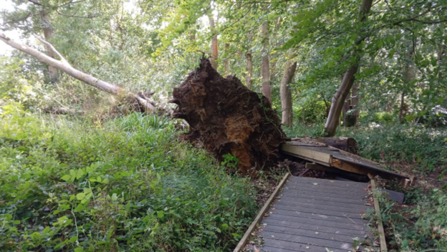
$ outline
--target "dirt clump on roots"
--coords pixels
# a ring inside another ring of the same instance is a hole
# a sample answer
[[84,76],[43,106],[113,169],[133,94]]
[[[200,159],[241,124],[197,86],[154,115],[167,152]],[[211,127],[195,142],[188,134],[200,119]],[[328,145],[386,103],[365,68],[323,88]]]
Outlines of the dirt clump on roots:
[[279,145],[285,142],[285,135],[281,128],[281,123],[276,111],[272,109],[269,100],[260,94],[249,90],[239,79],[234,76],[222,77],[211,65],[208,59],[202,58],[198,68],[190,73],[184,82],[178,87],[174,89],[172,102],[178,105],[173,114],[173,118],[180,118],[186,120],[191,128],[180,137],[196,145],[202,146],[215,155],[219,161],[225,160],[224,155],[231,154],[238,158],[237,168],[240,173],[247,175],[256,176],[256,171],[269,169],[279,159]]

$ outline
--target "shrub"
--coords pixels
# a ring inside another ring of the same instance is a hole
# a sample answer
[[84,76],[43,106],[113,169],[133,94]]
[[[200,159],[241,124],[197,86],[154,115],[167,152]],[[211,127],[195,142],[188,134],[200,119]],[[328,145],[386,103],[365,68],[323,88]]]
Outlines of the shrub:
[[102,124],[78,121],[57,120],[52,122],[33,116],[13,104],[3,108],[0,124],[0,188],[0,250],[40,250],[113,251],[120,250],[143,251],[153,250],[160,251],[224,251],[233,248],[256,212],[255,193],[245,178],[230,175],[203,151],[198,150],[187,144],[176,142],[174,124],[166,118],[153,115],[134,114]]
[[372,118],[371,121],[381,124],[379,123],[389,123],[394,121],[395,119],[395,117],[392,113],[388,112],[377,112],[375,113],[374,113]]
[[[326,113],[327,107],[324,101],[314,101],[308,103],[304,106],[305,116],[305,122],[308,123],[318,123],[323,121],[326,117]],[[294,114],[299,121],[302,122],[303,108],[301,108],[295,111],[294,110]],[[330,103],[328,103],[328,106],[330,106]]]

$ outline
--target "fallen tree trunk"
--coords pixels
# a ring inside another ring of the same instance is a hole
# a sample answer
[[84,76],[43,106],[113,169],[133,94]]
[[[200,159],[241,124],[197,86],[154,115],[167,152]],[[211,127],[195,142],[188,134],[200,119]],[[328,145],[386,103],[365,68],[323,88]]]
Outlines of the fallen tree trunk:
[[276,111],[272,109],[269,100],[260,94],[251,91],[234,76],[223,78],[211,65],[209,59],[202,59],[199,68],[191,72],[185,81],[173,91],[173,99],[169,101],[178,105],[173,114],[174,118],[185,119],[190,126],[190,131],[182,135],[183,139],[203,146],[221,161],[225,160],[226,154],[231,154],[238,158],[237,168],[240,173],[256,176],[256,171],[268,169],[278,160],[279,154],[278,146],[284,142],[285,135],[281,129],[281,123]]
[[62,60],[56,60],[41,52],[24,44],[21,44],[10,39],[5,36],[6,35],[0,33],[0,40],[12,47],[25,53],[35,57],[41,62],[47,65],[55,68],[60,70],[73,77],[87,84],[111,94],[116,95],[125,95],[130,96],[137,100],[140,105],[145,108],[145,111],[151,112],[155,112],[155,107],[147,100],[139,96],[132,93],[126,91],[119,87],[115,85],[101,80],[88,74],[73,68],[51,44],[37,36],[34,36],[37,38],[49,48],[51,48]]

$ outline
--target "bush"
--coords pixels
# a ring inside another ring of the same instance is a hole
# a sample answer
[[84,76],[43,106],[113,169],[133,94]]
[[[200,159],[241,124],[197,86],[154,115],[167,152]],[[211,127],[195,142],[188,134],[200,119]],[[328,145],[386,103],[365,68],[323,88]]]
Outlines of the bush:
[[[313,102],[309,102],[305,107],[304,105],[305,117],[305,122],[308,123],[318,123],[323,121],[326,117],[326,113],[327,107],[324,101],[315,101]],[[301,109],[294,111],[294,114],[299,121],[302,122],[303,108],[299,108]],[[328,103],[328,106],[330,106],[330,103]]]
[[375,113],[374,113],[372,118],[371,121],[381,124],[379,123],[389,123],[394,121],[395,119],[395,115],[389,112],[377,112]]
[[233,248],[256,212],[255,193],[246,178],[228,176],[224,169],[204,152],[196,149],[187,144],[176,142],[174,124],[166,118],[153,115],[145,116],[134,114],[101,125],[88,122],[59,120],[52,122],[33,116],[12,104],[3,109],[0,122],[0,188],[0,250],[13,251],[39,250],[112,251],[122,250],[141,251],[155,250],[160,251],[227,251]]

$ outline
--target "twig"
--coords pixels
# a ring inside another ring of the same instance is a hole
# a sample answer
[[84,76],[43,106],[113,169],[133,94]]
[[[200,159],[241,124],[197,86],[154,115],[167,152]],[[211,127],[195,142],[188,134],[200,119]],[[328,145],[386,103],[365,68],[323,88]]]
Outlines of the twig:
[[42,6],[42,4],[36,1],[31,0],[27,0],[30,2],[36,5]]

